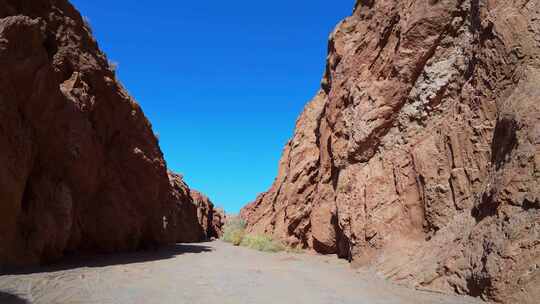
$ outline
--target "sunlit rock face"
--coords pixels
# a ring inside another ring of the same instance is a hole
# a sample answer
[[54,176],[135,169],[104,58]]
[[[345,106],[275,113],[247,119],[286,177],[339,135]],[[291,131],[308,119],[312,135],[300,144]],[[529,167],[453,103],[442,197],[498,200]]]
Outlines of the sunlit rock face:
[[540,2],[521,0],[453,0],[437,1],[357,0],[352,15],[340,23],[330,37],[326,71],[320,90],[298,119],[294,136],[284,149],[277,177],[271,189],[241,211],[250,231],[271,234],[294,246],[310,248],[322,253],[333,253],[350,260],[355,266],[372,266],[386,277],[403,284],[450,293],[467,294],[506,303],[537,303],[540,294]]
[[[0,168],[0,267],[40,263],[58,259],[66,253],[89,252],[108,252],[153,247],[166,243],[184,240],[193,241],[205,238],[197,218],[197,208],[191,219],[189,212],[193,199],[178,194],[168,175],[166,165],[150,124],[139,107],[117,81],[114,72],[92,36],[90,29],[73,6],[66,0],[0,0]],[[180,230],[172,223],[185,228]]]

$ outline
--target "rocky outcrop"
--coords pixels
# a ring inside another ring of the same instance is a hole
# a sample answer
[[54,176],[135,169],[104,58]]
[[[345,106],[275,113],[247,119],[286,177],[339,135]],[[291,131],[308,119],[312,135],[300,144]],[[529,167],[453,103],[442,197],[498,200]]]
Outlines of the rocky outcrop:
[[294,136],[285,148],[276,180],[271,188],[242,210],[241,215],[248,223],[248,231],[271,234],[294,246],[310,248],[322,253],[333,253],[350,260],[357,266],[371,266],[392,280],[419,288],[470,295],[505,303],[536,303],[540,294],[540,2],[521,0],[453,0],[437,1],[357,0],[353,15],[339,24],[330,37],[327,69],[317,96],[307,105],[297,124]]
[[191,192],[192,191],[184,181],[182,176],[171,172],[169,172],[169,180],[172,191],[170,193],[171,196],[170,201],[172,208],[170,208],[169,213],[163,217],[163,227],[167,232],[168,242],[173,243],[177,242],[186,243],[195,242],[206,239],[203,228],[198,217],[198,204],[193,200]]
[[190,189],[181,176],[175,173],[169,172],[169,177],[172,189],[171,205],[175,206],[171,209],[169,214],[164,217],[165,226],[170,238],[169,242],[197,242],[203,240],[209,240],[213,238],[219,238],[222,233],[222,226],[224,225],[225,215],[222,209],[216,209],[210,199],[200,192]]
[[193,190],[192,189],[191,194],[193,201],[197,206],[197,215],[198,221],[203,230],[205,239],[216,239],[221,237],[223,232],[223,227],[225,223],[226,217],[224,210],[219,208],[215,208],[214,205],[207,196],[197,191]]
[[218,208],[214,208],[214,210],[211,219],[212,217],[212,224],[211,222],[213,232],[210,236],[216,238],[220,238],[223,236],[225,225],[228,220],[228,216],[224,209],[219,207]]
[[[176,208],[192,198],[179,195],[169,182],[166,165],[150,124],[139,107],[117,81],[105,55],[101,52],[88,27],[73,6],[65,0],[0,0],[0,148],[0,267],[7,265],[35,264],[57,259],[67,252],[89,251],[106,252],[143,248],[186,239],[193,240],[191,222],[197,223],[197,211],[190,215],[187,208]],[[167,221],[174,221],[185,226],[183,230],[167,230]],[[175,212],[179,217],[174,219],[166,217]]]

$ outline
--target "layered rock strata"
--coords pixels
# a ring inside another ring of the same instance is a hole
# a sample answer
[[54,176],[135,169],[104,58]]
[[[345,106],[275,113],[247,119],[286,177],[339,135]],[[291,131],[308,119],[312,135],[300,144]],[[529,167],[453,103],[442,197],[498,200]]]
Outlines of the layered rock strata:
[[248,231],[271,234],[293,246],[312,248],[320,253],[335,254],[352,261],[354,265],[374,267],[387,278],[419,288],[470,295],[505,303],[537,303],[540,294],[540,2],[523,0],[445,0],[437,1],[357,0],[352,15],[340,23],[331,35],[326,70],[320,90],[298,119],[294,136],[284,149],[277,177],[271,189],[243,209],[241,215],[248,223]]

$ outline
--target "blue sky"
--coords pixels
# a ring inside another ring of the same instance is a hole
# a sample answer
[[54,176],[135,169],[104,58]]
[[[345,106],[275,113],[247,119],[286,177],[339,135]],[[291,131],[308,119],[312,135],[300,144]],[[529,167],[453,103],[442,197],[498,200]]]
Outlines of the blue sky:
[[159,137],[161,146],[170,169],[183,175],[190,186],[207,194],[217,206],[224,207],[227,212],[236,213],[243,206],[268,189],[276,176],[278,163],[283,147],[292,135],[296,119],[305,105],[318,90],[325,65],[328,35],[339,21],[351,13],[354,0],[308,0],[238,1],[208,0],[188,1],[168,0],[158,1],[138,0],[71,0],[84,16],[88,18],[99,43],[111,61],[119,62],[118,76],[126,88],[141,105]]

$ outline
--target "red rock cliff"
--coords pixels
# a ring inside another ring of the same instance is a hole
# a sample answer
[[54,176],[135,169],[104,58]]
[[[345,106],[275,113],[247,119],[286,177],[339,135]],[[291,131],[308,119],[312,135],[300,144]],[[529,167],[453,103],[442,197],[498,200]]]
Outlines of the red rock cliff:
[[172,242],[195,242],[203,240],[208,240],[221,237],[225,218],[225,214],[223,210],[214,207],[214,205],[207,196],[195,190],[190,189],[183,180],[182,176],[169,172],[169,177],[172,189],[171,193],[173,197],[171,200],[173,208],[165,219],[169,221],[167,230]]
[[[66,252],[89,251],[109,252],[156,246],[163,243],[187,240],[192,241],[201,239],[203,234],[194,232],[200,229],[196,212],[189,218],[189,198],[179,196],[169,179],[165,163],[150,124],[139,107],[117,81],[105,55],[101,52],[88,27],[74,7],[66,0],[0,0],[0,176],[0,265],[34,264],[59,258]],[[185,226],[180,230],[167,227],[167,222],[176,222]]]
[[297,124],[294,136],[285,148],[277,177],[271,189],[241,211],[250,231],[271,234],[295,246],[310,248],[322,253],[335,253],[359,266],[372,266],[385,276],[398,282],[421,288],[471,295],[507,303],[537,303],[540,294],[540,2],[523,0],[451,0],[437,1],[357,0],[353,14],[338,25],[330,37],[326,72],[318,95],[307,105]]

